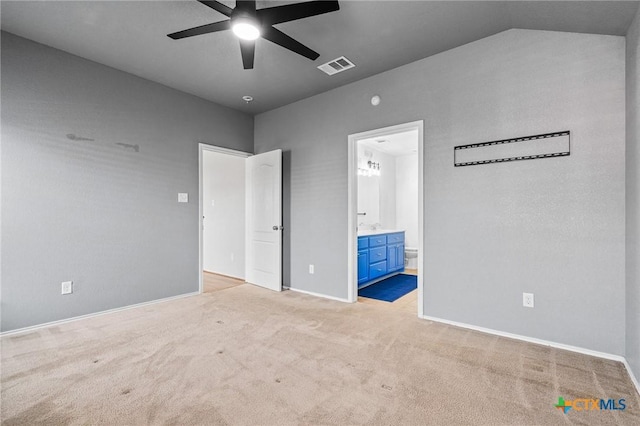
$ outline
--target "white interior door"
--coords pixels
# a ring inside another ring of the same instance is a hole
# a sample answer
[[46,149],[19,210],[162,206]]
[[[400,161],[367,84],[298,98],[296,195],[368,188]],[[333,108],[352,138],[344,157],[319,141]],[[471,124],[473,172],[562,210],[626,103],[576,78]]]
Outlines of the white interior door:
[[258,285],[276,291],[282,291],[282,150],[277,150],[248,157],[246,161],[246,267],[245,280],[250,283]]

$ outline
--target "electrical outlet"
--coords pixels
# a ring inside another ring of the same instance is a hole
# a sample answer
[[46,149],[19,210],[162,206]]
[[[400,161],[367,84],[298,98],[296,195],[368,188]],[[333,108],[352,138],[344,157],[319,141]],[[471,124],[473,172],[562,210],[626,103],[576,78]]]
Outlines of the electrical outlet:
[[309,274],[314,274],[314,266],[315,265],[311,264],[309,266]]
[[534,294],[530,293],[523,293],[523,306],[533,308],[534,306]]
[[69,294],[73,293],[73,283],[72,281],[68,281],[66,282],[62,282],[61,285],[61,293],[62,295]]

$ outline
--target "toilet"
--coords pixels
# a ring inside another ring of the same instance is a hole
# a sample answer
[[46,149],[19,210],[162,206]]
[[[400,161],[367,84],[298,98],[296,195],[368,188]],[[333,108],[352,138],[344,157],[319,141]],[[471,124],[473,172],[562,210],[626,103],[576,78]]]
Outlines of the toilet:
[[412,269],[417,269],[418,265],[417,266],[418,248],[406,247],[405,250],[405,268]]

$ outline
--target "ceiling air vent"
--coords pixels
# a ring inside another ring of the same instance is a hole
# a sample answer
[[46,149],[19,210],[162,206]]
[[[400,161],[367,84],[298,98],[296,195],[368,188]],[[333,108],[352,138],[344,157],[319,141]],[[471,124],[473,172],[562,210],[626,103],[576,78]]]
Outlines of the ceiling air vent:
[[355,67],[355,65],[345,57],[341,56],[341,57],[337,58],[322,65],[318,66],[318,70],[319,69],[329,75],[333,75],[351,68]]

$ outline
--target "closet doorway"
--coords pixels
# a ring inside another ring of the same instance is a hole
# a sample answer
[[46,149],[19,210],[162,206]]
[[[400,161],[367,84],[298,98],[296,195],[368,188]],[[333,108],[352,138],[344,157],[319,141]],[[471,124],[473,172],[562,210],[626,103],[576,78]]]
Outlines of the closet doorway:
[[200,204],[201,230],[200,234],[201,244],[201,279],[200,292],[209,293],[244,284],[245,277],[245,160],[252,154],[201,144],[200,155]]
[[258,154],[253,154],[199,143],[199,292],[203,293],[205,273],[212,286],[211,290],[222,289],[245,282],[276,291],[282,291],[282,153],[280,149]]

